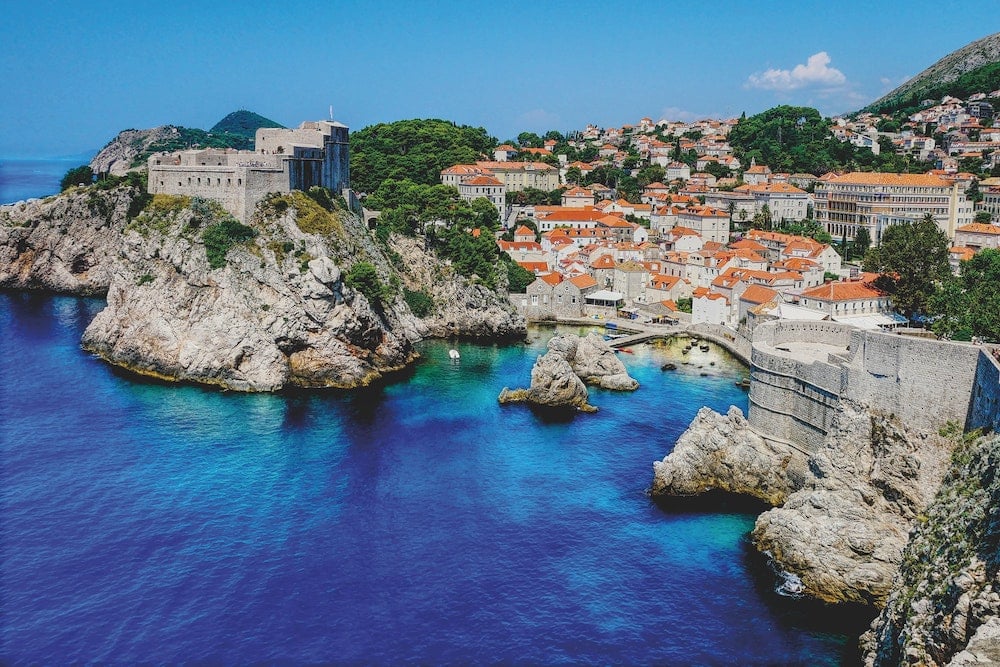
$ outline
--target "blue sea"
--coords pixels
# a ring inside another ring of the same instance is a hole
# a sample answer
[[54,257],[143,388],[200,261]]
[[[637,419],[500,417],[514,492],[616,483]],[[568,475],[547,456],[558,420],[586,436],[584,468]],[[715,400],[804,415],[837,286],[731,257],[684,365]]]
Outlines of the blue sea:
[[0,156],[0,205],[7,204],[32,198],[39,198],[55,194],[60,191],[60,181],[68,170],[90,162],[90,156],[79,155],[65,158],[13,159]]
[[[411,370],[376,388],[359,391],[249,395],[143,381],[115,370],[79,349],[80,335],[104,301],[0,292],[0,663],[57,665],[74,663],[341,664],[390,665],[404,664],[830,665],[856,662],[852,641],[871,616],[780,597],[773,592],[774,578],[746,544],[755,514],[733,500],[713,506],[660,507],[647,497],[652,461],[663,457],[701,406],[746,408],[748,396],[733,384],[746,370],[720,350],[694,350],[676,372],[659,370],[664,361],[685,359],[677,348],[638,347],[622,357],[642,387],[631,395],[590,390],[599,413],[557,418],[495,401],[503,386],[523,386],[552,329],[533,329],[525,346],[422,343],[420,362]],[[447,358],[452,344],[462,353],[458,364]]]

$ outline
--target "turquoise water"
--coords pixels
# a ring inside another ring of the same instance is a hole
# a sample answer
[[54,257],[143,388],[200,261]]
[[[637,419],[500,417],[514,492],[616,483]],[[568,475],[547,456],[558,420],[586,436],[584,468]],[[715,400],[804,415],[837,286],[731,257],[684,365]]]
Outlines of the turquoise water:
[[773,594],[773,578],[751,555],[744,538],[755,517],[738,507],[661,509],[647,498],[652,461],[663,457],[700,406],[746,408],[746,395],[733,384],[746,370],[719,350],[691,352],[691,364],[669,373],[659,367],[680,352],[641,346],[622,357],[642,386],[631,395],[591,390],[598,413],[559,419],[495,402],[503,386],[523,386],[551,330],[534,330],[527,345],[504,347],[457,344],[462,361],[451,363],[446,342],[424,343],[421,363],[384,386],[362,391],[248,395],[147,382],[121,374],[78,349],[81,331],[104,303],[96,300],[0,293],[0,517],[0,662],[55,664],[86,662],[346,664],[833,664],[854,660],[847,641],[864,622]]

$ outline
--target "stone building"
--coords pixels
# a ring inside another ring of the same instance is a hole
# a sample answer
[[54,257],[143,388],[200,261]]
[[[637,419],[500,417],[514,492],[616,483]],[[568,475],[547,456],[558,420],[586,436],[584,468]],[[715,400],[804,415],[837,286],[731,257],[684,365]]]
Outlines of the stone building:
[[919,221],[927,212],[933,216],[940,229],[953,239],[957,227],[973,222],[973,204],[965,196],[965,188],[960,181],[946,180],[934,174],[902,174],[854,172],[837,176],[828,174],[817,181],[814,194],[816,219],[835,239],[845,235],[853,238],[861,227],[866,228],[872,240],[878,243],[883,227],[907,221]]
[[348,127],[340,123],[330,121],[306,122],[294,129],[258,128],[255,140],[255,151],[237,151],[229,149],[205,149],[153,154],[147,160],[149,172],[148,193],[196,196],[217,201],[238,219],[245,222],[253,212],[258,202],[271,192],[288,192],[322,185],[338,195],[350,187],[349,148]]

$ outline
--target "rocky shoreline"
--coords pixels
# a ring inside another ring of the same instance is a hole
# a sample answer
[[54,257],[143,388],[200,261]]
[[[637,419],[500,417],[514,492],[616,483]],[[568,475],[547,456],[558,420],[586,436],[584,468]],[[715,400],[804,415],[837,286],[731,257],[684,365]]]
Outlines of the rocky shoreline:
[[[256,214],[249,227],[241,226],[210,202],[161,196],[152,200],[136,187],[120,186],[111,189],[75,188],[54,197],[0,207],[0,287],[107,298],[107,306],[83,333],[83,348],[130,372],[169,381],[191,382],[240,391],[273,391],[287,387],[362,387],[410,365],[417,357],[412,343],[427,337],[456,337],[508,341],[525,337],[526,325],[505,297],[459,275],[409,239],[395,239],[389,250],[376,243],[359,217],[341,208],[325,209],[302,193],[282,196]],[[382,287],[367,296],[343,282],[348,269],[361,261],[372,267]],[[425,318],[415,316],[400,292],[399,284],[427,294],[435,306]]]

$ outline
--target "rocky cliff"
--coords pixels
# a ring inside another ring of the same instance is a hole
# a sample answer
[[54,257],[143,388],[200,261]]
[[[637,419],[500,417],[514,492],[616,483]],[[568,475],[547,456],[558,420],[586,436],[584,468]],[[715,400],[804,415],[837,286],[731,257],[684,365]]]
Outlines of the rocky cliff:
[[121,132],[100,150],[90,162],[90,166],[95,174],[109,173],[116,176],[121,176],[127,173],[132,167],[134,162],[142,155],[147,153],[152,145],[175,139],[180,135],[181,129],[175,126],[167,125],[144,130],[130,129]]
[[832,428],[819,451],[810,456],[793,445],[764,437],[752,430],[735,407],[725,418],[704,408],[668,457],[654,465],[653,495],[691,495],[715,488],[756,497],[777,507],[759,516],[751,538],[756,548],[769,554],[780,568],[800,577],[806,593],[830,602],[845,601],[881,605],[888,595],[901,559],[909,528],[930,501],[944,473],[951,446],[946,439],[906,430],[895,418],[845,402],[839,408]]
[[951,465],[932,504],[918,516],[911,538],[903,553],[899,574],[885,608],[861,641],[866,665],[975,665],[1000,663],[1000,511],[1000,437],[995,435],[990,438],[963,437],[951,458]]
[[399,257],[394,266],[399,270],[403,287],[426,295],[432,303],[427,314],[421,318],[407,312],[399,313],[410,339],[429,337],[445,338],[454,336],[472,338],[499,339],[524,338],[527,325],[506,296],[503,287],[497,293],[458,274],[442,260],[424,248],[423,240],[419,238],[393,235],[390,248]]
[[76,295],[104,295],[111,281],[113,265],[118,256],[123,231],[131,217],[144,202],[137,188],[122,186],[108,191],[94,188],[74,188],[58,196],[0,207],[0,287],[44,290]]
[[359,239],[368,239],[358,219],[343,211],[326,212],[302,193],[273,197],[247,228],[239,224],[211,202],[191,202],[181,197],[156,196],[151,206],[126,227],[108,291],[108,304],[84,332],[83,346],[112,363],[142,374],[173,380],[193,381],[243,391],[268,391],[290,386],[319,387],[351,387],[363,385],[408,363],[414,357],[407,339],[394,331],[390,310],[343,284],[340,270],[361,261],[384,265],[384,260]]

